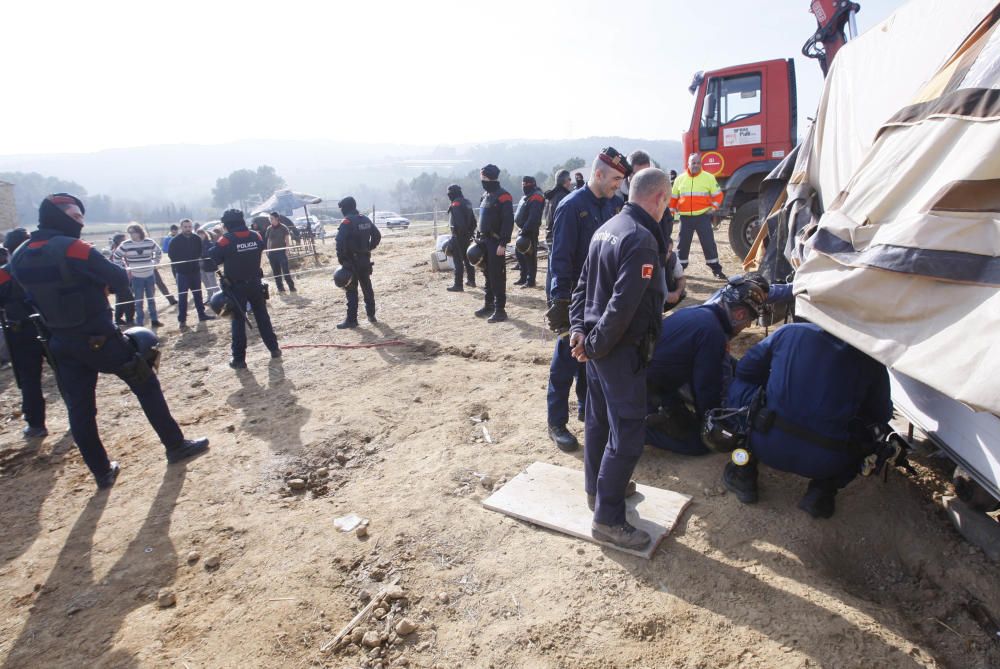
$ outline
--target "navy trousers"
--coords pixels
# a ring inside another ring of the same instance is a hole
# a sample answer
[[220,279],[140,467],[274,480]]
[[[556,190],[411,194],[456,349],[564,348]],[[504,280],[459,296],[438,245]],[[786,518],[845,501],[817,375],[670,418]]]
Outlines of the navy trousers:
[[[99,373],[115,373],[134,357],[134,350],[108,321],[106,327],[100,328],[99,335],[105,337],[103,345],[84,334],[54,334],[49,344],[56,362],[59,387],[68,410],[70,427],[75,442],[91,472],[97,477],[109,472],[110,463],[98,432],[97,422],[96,387]],[[154,373],[142,383],[129,383],[129,387],[136,396],[149,422],[167,449],[180,447],[183,442],[183,434],[170,412],[157,377]]]
[[199,270],[193,272],[185,273],[178,272],[175,276],[177,287],[178,309],[178,320],[181,325],[186,323],[188,300],[187,302],[188,291],[191,292],[197,313],[200,318],[204,318],[206,315],[201,286],[201,275]]
[[497,250],[500,244],[496,239],[487,238],[482,241],[486,251],[483,269],[485,280],[485,307],[499,311],[505,309],[506,299],[506,260],[504,256],[497,256]]
[[605,525],[619,525],[626,520],[625,490],[643,450],[645,431],[646,393],[645,372],[640,362],[637,347],[630,345],[620,345],[604,358],[587,362],[588,397],[586,407],[585,448],[585,486],[587,494],[596,495],[594,521]]
[[348,286],[346,290],[347,310],[347,319],[350,321],[357,321],[359,306],[359,285],[364,299],[366,313],[369,317],[373,317],[376,312],[376,307],[370,272],[358,272]]
[[[237,301],[244,309],[246,304],[250,304],[262,341],[269,350],[274,352],[278,347],[278,342],[268,312],[262,289],[259,283],[234,282],[232,290]],[[245,361],[247,342],[245,320],[236,314],[231,322],[232,344],[232,353],[234,360]]]
[[472,240],[456,237],[454,238],[452,253],[452,260],[455,268],[454,270],[455,286],[461,286],[466,275],[468,277],[469,285],[475,286],[475,270],[467,258],[467,250]]
[[16,370],[21,384],[22,416],[30,427],[45,427],[46,412],[41,380],[44,356],[44,351],[37,339],[35,327],[29,322],[18,324],[8,333],[10,348],[9,353],[12,365]]
[[582,414],[586,405],[587,397],[587,366],[575,360],[571,355],[567,337],[558,337],[550,365],[550,373],[547,394],[547,412],[548,424],[552,426],[565,426],[569,419],[568,397],[575,379],[576,383],[576,394],[580,413]]
[[519,265],[520,274],[519,279],[526,283],[535,284],[537,271],[537,257],[538,243],[537,237],[532,239],[532,246],[531,253],[526,254],[515,250],[515,255]]
[[706,262],[711,267],[719,265],[719,255],[711,224],[712,216],[709,212],[696,216],[681,216],[679,238],[677,250],[678,259],[683,267],[687,268],[689,252],[695,233],[697,233]]

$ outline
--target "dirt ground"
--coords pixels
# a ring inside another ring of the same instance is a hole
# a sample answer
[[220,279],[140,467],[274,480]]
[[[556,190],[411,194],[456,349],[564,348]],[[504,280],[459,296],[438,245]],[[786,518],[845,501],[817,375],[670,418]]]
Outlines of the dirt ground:
[[[984,668],[1000,666],[1000,644],[976,619],[981,606],[1000,619],[1000,581],[996,565],[958,537],[937,503],[946,486],[937,463],[917,460],[918,478],[892,472],[887,481],[860,479],[840,494],[835,518],[817,522],[794,507],[806,481],[763,468],[761,503],[744,507],[720,486],[724,455],[689,458],[648,449],[635,472],[637,481],[693,495],[693,504],[649,562],[489,512],[479,504],[489,491],[537,460],[581,468],[580,454],[561,454],[546,437],[545,392],[553,338],[543,325],[544,291],[510,289],[509,323],[491,325],[471,315],[482,303],[482,289],[447,294],[450,276],[430,270],[428,238],[387,235],[374,260],[380,323],[345,332],[332,328],[344,315],[344,297],[324,270],[301,277],[298,296],[273,296],[269,305],[286,356],[273,363],[253,331],[247,372],[228,369],[228,327],[217,321],[180,334],[173,307],[164,311],[162,382],[169,405],[188,436],[210,436],[212,451],[187,465],[166,466],[163,450],[125,385],[115,377],[101,377],[98,420],[109,454],[122,462],[122,475],[110,493],[98,494],[70,436],[54,383],[47,381],[50,436],[37,446],[20,440],[19,398],[9,371],[0,372],[0,410],[5,427],[0,438],[0,656],[4,667],[233,667],[925,667]],[[396,578],[404,596],[382,605],[360,631],[382,648],[364,651],[355,643],[324,653],[320,651],[369,599]],[[690,292],[701,300],[719,285],[693,256]],[[333,520],[352,512],[371,520],[367,539],[336,530]],[[380,348],[291,348],[297,344],[368,343],[394,339],[406,345]],[[401,638],[393,629],[404,616],[417,630]],[[738,349],[764,334],[759,327],[742,334]],[[288,488],[293,477],[305,481],[303,491]],[[484,423],[494,443],[481,438]]]

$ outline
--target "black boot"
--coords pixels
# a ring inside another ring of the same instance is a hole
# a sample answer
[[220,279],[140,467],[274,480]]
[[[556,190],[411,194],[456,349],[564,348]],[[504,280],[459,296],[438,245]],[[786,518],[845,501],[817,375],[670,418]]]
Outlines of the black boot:
[[739,501],[745,504],[752,504],[758,502],[757,467],[755,461],[743,466],[739,466],[732,462],[728,462],[725,467],[722,479],[724,486],[735,495]]
[[447,288],[446,290],[450,292],[464,292],[464,290],[463,286],[459,283]]
[[549,436],[561,451],[566,452],[572,452],[579,449],[579,443],[575,436],[569,432],[565,425],[554,426],[550,424],[548,431]]
[[612,526],[600,524],[595,521],[592,525],[592,537],[600,541],[611,543],[622,548],[632,550],[643,550],[648,546],[652,537],[646,532],[633,526],[626,521],[619,525]]
[[168,463],[177,463],[201,454],[207,451],[209,446],[209,442],[208,438],[200,438],[192,440],[185,439],[180,446],[173,448],[168,448],[166,452]]
[[465,285],[469,287],[476,287],[476,283],[474,278],[471,278],[466,280]]
[[513,285],[518,286],[524,285],[526,282],[526,278],[522,276],[518,280],[513,283]]
[[486,318],[490,316],[494,311],[493,306],[485,306],[475,312],[474,311],[474,315],[480,318]]
[[375,313],[369,313],[368,315],[367,313],[367,318],[368,322],[373,324],[378,323]]
[[720,264],[711,264],[710,267],[713,273],[714,277],[723,281],[728,281],[728,276],[724,273]]
[[497,309],[487,320],[488,323],[494,323],[506,321],[508,317],[504,309]]
[[229,361],[229,366],[234,369],[246,369],[247,367],[245,360],[233,358]]
[[120,472],[120,467],[118,461],[112,461],[108,472],[101,476],[95,477],[98,489],[102,490],[111,488],[114,484]]
[[831,518],[835,510],[835,498],[837,491],[837,487],[826,481],[812,479],[809,483],[806,493],[797,504],[798,508],[806,512],[814,518],[822,519]]
[[358,321],[355,319],[351,319],[349,318],[344,321],[336,325],[337,329],[352,329],[358,327]]

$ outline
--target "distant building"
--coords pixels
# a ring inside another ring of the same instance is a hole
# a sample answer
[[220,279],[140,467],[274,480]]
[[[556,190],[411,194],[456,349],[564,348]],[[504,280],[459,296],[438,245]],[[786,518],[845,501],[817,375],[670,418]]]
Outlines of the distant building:
[[15,204],[14,184],[9,183],[4,181],[0,181],[0,233],[9,230],[18,226],[18,219]]

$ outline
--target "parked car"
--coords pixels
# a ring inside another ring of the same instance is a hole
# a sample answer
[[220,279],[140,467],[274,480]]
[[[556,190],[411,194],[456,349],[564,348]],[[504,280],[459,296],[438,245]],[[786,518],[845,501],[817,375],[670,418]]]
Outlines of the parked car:
[[326,233],[326,228],[325,221],[317,216],[311,215],[296,217],[294,221],[296,227],[301,233],[310,230],[314,233],[316,239],[325,239]]
[[376,225],[390,229],[407,229],[410,224],[410,220],[395,212],[387,211],[376,211],[373,219]]

